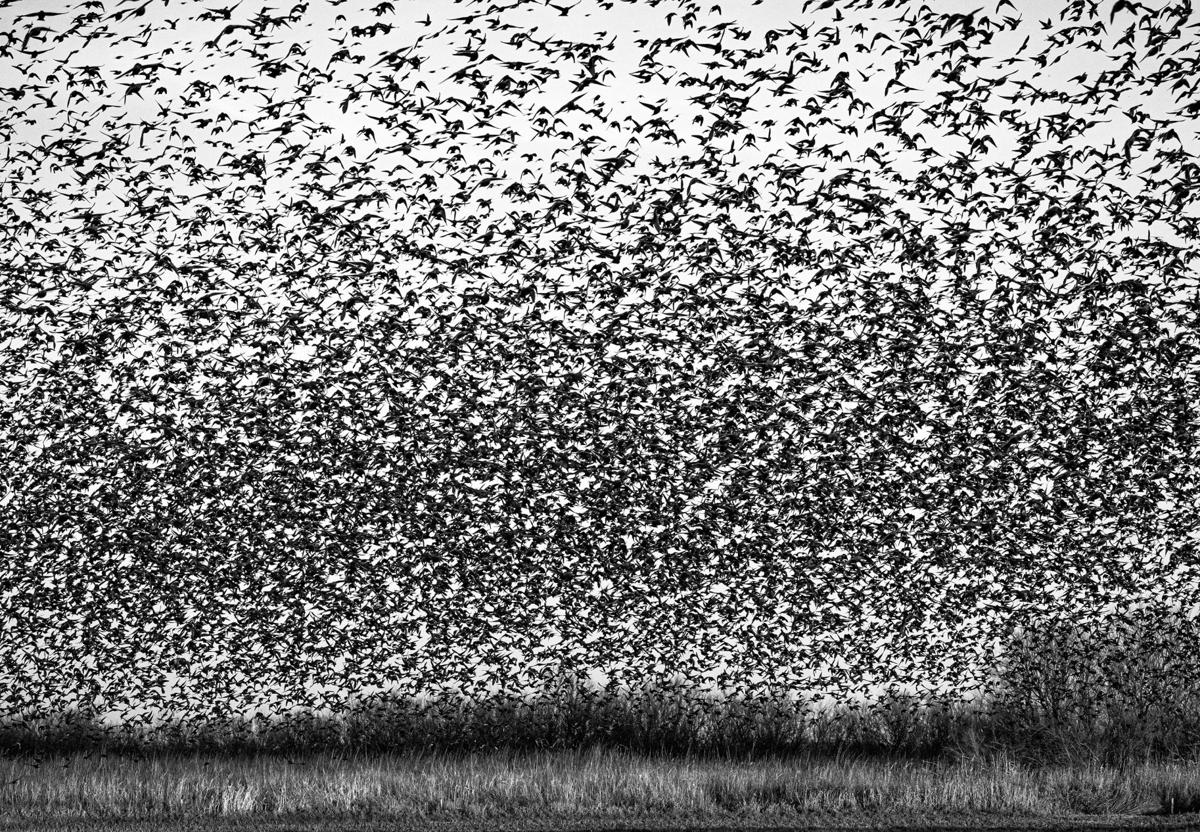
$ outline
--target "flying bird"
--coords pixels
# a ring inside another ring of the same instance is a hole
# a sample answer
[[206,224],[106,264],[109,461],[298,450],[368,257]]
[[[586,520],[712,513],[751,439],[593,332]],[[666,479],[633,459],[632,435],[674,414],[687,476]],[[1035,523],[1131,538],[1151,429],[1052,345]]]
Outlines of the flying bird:
[[674,673],[754,696],[821,685],[842,701],[943,676],[962,694],[996,684],[973,648],[994,643],[1035,664],[1018,632],[1058,633],[1050,622],[1096,617],[1066,659],[1138,650],[1086,641],[1109,629],[1157,626],[1120,608],[1139,594],[1188,597],[1187,553],[1168,538],[1189,525],[1196,421],[1188,367],[1196,310],[1184,295],[1195,264],[1195,38],[1140,2],[1080,3],[1058,17],[1025,20],[1010,0],[970,11],[878,0],[807,0],[789,21],[751,8],[681,0],[547,4],[536,26],[524,3],[464,0],[453,13],[393,25],[394,2],[173,6],[88,0],[69,13],[0,3],[0,51],[14,66],[0,86],[4,212],[0,363],[7,381],[2,468],[19,487],[0,493],[0,535],[23,554],[5,568],[6,642],[27,645],[40,670],[5,689],[5,715],[68,695],[88,714],[130,713],[171,664],[192,687],[172,703],[194,718],[239,725],[239,700],[349,711],[374,681],[414,693],[456,682],[463,694],[486,698],[545,661],[650,682]]

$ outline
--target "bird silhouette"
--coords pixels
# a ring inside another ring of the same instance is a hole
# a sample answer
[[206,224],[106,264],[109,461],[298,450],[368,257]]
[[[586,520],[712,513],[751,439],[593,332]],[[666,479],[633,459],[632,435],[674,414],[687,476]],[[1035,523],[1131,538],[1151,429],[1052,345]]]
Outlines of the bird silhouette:
[[[1143,626],[1124,606],[1140,595],[1186,595],[1193,449],[1194,212],[1195,24],[1135,2],[1073,4],[1050,19],[1026,19],[1010,0],[971,10],[889,2],[809,0],[789,15],[680,0],[531,4],[463,1],[407,20],[404,4],[363,0],[253,6],[89,1],[66,13],[0,2],[0,52],[12,67],[0,87],[5,271],[0,281],[4,538],[13,550],[5,576],[7,719],[42,701],[130,715],[140,698],[218,722],[268,702],[345,710],[373,684],[417,694],[451,684],[476,697],[549,663],[580,673],[605,665],[616,677],[708,680],[747,695],[819,682],[845,702],[885,686],[950,678],[962,694],[994,683],[972,650],[1076,613],[1123,627]],[[168,663],[188,681],[183,700],[155,690]]]

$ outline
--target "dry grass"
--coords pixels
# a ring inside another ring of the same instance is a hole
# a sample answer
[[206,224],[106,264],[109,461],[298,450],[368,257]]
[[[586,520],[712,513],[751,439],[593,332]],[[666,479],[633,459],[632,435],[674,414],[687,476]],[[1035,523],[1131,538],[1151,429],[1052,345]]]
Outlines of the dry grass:
[[1186,762],[1156,762],[1121,769],[1096,765],[1028,767],[1003,758],[933,762],[882,758],[729,760],[652,756],[599,748],[587,750],[459,754],[420,752],[346,756],[327,751],[292,759],[277,755],[151,754],[64,755],[33,760],[12,758],[0,762],[0,815],[21,819],[58,818],[128,819],[260,816],[393,818],[404,819],[530,817],[671,817],[869,815],[885,812],[896,816],[987,815],[1012,817],[1166,813],[1173,798],[1175,811],[1200,809],[1200,770]]

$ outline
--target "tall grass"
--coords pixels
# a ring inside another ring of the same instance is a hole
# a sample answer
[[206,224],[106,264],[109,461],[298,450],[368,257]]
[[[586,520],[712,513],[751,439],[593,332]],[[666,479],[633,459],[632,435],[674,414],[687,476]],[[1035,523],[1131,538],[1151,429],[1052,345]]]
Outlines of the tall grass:
[[0,818],[153,819],[252,816],[441,819],[459,817],[614,818],[655,816],[693,819],[750,816],[819,818],[888,814],[890,818],[953,815],[1048,816],[1177,813],[1200,808],[1200,780],[1193,765],[1169,761],[1119,769],[1099,766],[1028,767],[1000,757],[989,761],[917,761],[902,758],[804,757],[737,761],[629,753],[606,748],[584,751],[355,753],[311,752],[294,759],[275,754],[164,753],[86,757],[76,754],[43,759],[0,759]]

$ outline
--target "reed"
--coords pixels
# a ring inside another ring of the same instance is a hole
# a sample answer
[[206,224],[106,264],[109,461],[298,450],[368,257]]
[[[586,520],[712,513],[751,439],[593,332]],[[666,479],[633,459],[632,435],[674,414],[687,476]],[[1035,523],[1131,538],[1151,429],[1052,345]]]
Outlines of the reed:
[[303,754],[167,752],[70,754],[0,759],[0,815],[12,818],[159,819],[251,816],[396,818],[400,819],[526,817],[673,817],[677,818],[858,816],[886,812],[893,816],[1005,816],[1020,817],[1175,813],[1200,809],[1200,776],[1192,761],[1154,762],[1120,768],[1098,765],[1028,765],[1003,756],[922,762],[894,755],[730,759],[652,754],[595,747],[569,750],[466,752],[418,751],[376,753],[308,752]]

